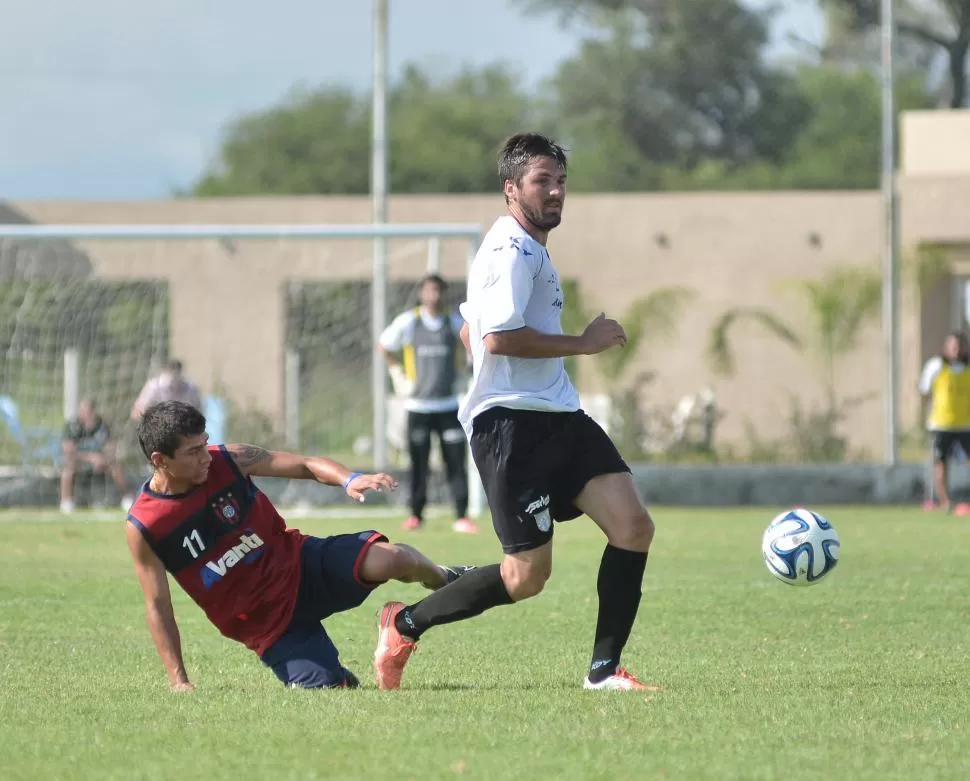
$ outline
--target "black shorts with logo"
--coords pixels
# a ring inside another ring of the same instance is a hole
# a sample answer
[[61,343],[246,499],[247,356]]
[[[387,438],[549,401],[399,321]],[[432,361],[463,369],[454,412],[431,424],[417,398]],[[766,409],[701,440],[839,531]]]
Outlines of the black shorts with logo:
[[970,431],[932,431],[932,446],[934,463],[945,463],[953,457],[957,448],[962,450],[964,457],[970,458]]
[[540,547],[553,539],[552,522],[571,520],[582,513],[572,504],[590,479],[603,474],[630,472],[629,468],[612,441],[599,425],[583,411],[567,412],[548,412],[494,407],[475,417],[470,443],[472,454],[481,477],[491,511],[494,529],[506,553],[522,552]]

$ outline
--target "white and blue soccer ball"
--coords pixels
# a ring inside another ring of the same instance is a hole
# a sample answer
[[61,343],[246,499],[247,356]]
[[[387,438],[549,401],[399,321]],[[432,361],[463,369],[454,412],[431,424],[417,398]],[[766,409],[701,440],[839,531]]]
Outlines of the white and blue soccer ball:
[[763,559],[770,573],[780,580],[791,585],[804,586],[816,584],[832,571],[839,562],[840,541],[836,531],[829,521],[819,514],[805,508],[796,508],[778,514],[771,522],[764,533],[762,543]]

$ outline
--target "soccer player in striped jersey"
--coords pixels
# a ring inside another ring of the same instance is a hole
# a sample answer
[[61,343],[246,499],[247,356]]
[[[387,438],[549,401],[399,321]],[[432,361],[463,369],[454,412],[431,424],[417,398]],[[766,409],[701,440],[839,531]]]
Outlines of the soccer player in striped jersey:
[[352,499],[363,501],[365,491],[391,491],[397,484],[388,474],[359,474],[330,459],[272,451],[246,444],[209,446],[204,415],[187,403],[167,400],[146,409],[137,427],[140,444],[154,471],[129,511],[126,537],[145,598],[148,626],[173,690],[193,690],[185,665],[166,572],[170,574],[222,634],[252,649],[285,685],[306,688],[357,687],[358,679],[340,663],[338,651],[321,624],[329,615],[358,607],[377,586],[388,581],[419,582],[433,591],[458,578],[467,568],[438,566],[411,546],[392,544],[377,530],[315,538],[288,527],[268,497],[252,482],[254,476],[308,479],[343,488]]

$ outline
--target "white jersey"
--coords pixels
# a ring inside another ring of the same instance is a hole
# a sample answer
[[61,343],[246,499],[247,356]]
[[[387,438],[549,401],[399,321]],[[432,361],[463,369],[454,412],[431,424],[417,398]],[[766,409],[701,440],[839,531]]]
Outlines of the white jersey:
[[459,409],[458,416],[467,436],[471,436],[473,419],[484,411],[495,406],[551,412],[567,412],[579,409],[579,397],[566,372],[562,358],[522,358],[489,354],[482,339],[488,334],[528,327],[546,334],[562,334],[561,319],[563,296],[558,274],[552,265],[547,250],[537,242],[509,215],[498,219],[485,237],[469,272],[467,299],[459,309],[469,328],[469,340],[473,357],[473,377],[469,392]]
[[[389,352],[400,352],[406,347],[414,344],[414,336],[419,316],[413,308],[397,316],[381,335],[378,343]],[[416,398],[403,392],[405,410],[422,413],[433,413],[457,410],[459,403],[459,394],[438,398]],[[432,332],[437,332],[446,325],[446,315],[433,316],[422,306],[420,310],[420,322],[425,329]],[[456,312],[447,317],[456,342],[464,321]],[[402,370],[401,377],[395,384],[396,391],[399,383],[405,386],[414,384],[414,378],[408,378]],[[459,343],[456,348],[463,354],[465,349]],[[392,370],[392,380],[396,379]]]

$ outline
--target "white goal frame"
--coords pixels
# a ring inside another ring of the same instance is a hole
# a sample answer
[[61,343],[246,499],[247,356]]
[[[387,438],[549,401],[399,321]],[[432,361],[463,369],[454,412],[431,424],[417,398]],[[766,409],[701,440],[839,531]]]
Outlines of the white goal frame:
[[[440,264],[440,239],[466,239],[468,246],[467,260],[469,268],[482,241],[483,231],[478,224],[430,223],[409,224],[157,224],[52,224],[0,225],[0,239],[43,240],[195,240],[242,239],[288,240],[313,239],[372,239],[375,244],[371,291],[371,341],[376,345],[387,324],[387,286],[388,278],[386,240],[399,238],[428,239],[428,272],[438,272]],[[387,395],[386,368],[382,357],[375,348],[372,352],[373,446],[375,470],[387,469]],[[469,514],[477,519],[484,509],[484,491],[473,460],[468,457]]]

